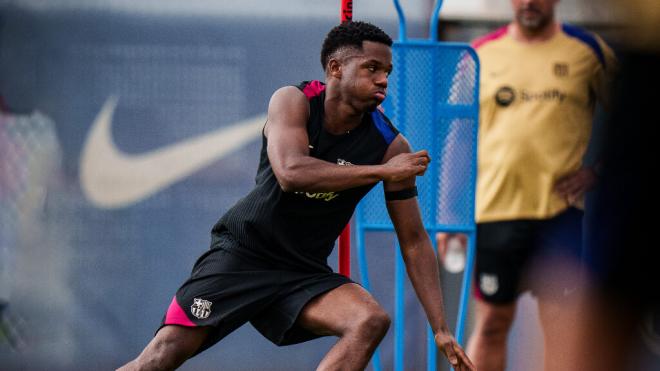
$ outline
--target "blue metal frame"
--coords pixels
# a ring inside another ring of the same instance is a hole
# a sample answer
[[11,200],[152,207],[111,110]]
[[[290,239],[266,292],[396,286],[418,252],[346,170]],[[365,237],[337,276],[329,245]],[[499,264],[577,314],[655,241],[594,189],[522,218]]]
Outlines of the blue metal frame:
[[[430,20],[430,36],[428,40],[407,40],[406,31],[406,19],[398,0],[393,0],[399,19],[399,40],[393,44],[393,52],[397,69],[406,70],[405,60],[396,52],[401,48],[428,48],[430,52],[440,49],[446,50],[457,49],[468,52],[475,62],[476,78],[472,98],[475,103],[472,107],[440,103],[431,105],[432,117],[439,117],[438,112],[449,113],[449,117],[478,117],[479,88],[478,79],[480,66],[476,52],[465,43],[438,42],[437,33],[439,16],[442,0],[436,1]],[[455,333],[457,341],[464,344],[464,328],[467,317],[470,288],[475,256],[476,236],[476,227],[474,221],[474,191],[476,187],[476,173],[470,181],[472,189],[471,208],[468,212],[471,223],[465,225],[443,224],[425,225],[428,233],[445,232],[465,233],[468,237],[468,245],[465,270],[463,275],[458,317]],[[405,267],[397,241],[395,247],[395,284],[394,343],[394,370],[404,370],[404,344],[405,294],[404,289]],[[361,283],[367,290],[371,289],[369,278],[365,247],[365,231],[393,231],[393,224],[389,223],[365,223],[365,207],[363,201],[358,207],[355,217],[358,261]],[[436,370],[437,349],[431,327],[427,326],[427,370]],[[433,192],[433,202],[424,206],[432,207],[433,220],[436,221],[438,191],[436,187]],[[383,370],[378,348],[372,360],[373,368],[378,371]],[[438,166],[432,166],[427,174],[432,179],[438,179]],[[405,86],[405,74],[398,74],[398,86]],[[471,128],[474,139],[475,155],[478,125]],[[397,122],[402,133],[406,133],[407,121]],[[433,102],[440,102],[436,90],[432,89]],[[472,160],[472,171],[476,172],[477,164],[476,154]],[[429,148],[432,154],[438,154],[440,150],[434,143],[433,148]],[[405,108],[399,107],[400,116],[406,116]],[[379,186],[371,192],[382,192]],[[406,95],[403,90],[400,95]]]

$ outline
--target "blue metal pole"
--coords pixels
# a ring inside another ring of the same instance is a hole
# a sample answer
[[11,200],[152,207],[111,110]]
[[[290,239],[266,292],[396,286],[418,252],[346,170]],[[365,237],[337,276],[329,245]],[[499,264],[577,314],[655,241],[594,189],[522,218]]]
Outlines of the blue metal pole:
[[[435,336],[430,325],[427,325],[427,371],[435,371],[437,367],[437,347],[435,343]],[[437,248],[435,238],[431,238],[434,250],[434,252],[437,256]],[[434,229],[431,233],[437,233]],[[436,196],[435,200],[437,200],[437,194]],[[435,192],[437,193],[437,188]],[[435,168],[437,169],[437,165]],[[435,218],[435,211],[434,216]]]
[[429,29],[430,36],[430,40],[435,41],[433,42],[438,41],[438,35],[437,37],[438,32],[439,12],[443,3],[443,0],[439,0],[435,2],[435,4],[434,9],[431,14],[430,25],[430,31]]
[[[365,245],[365,231],[362,225],[362,209],[361,207],[357,209],[356,228],[356,233],[357,245],[356,247],[361,281],[364,288],[368,291],[371,291],[370,286]],[[382,366],[380,356],[379,348],[377,348],[372,357],[372,366],[375,371],[382,371]]]
[[435,344],[434,334],[429,324],[427,327],[427,371],[435,371],[437,362],[437,348]]
[[[474,263],[476,254],[476,240],[478,237],[476,233],[476,227],[473,223],[473,230],[468,233],[468,245],[466,261],[466,266],[463,277],[462,290],[459,307],[459,316],[457,321],[456,334],[457,342],[464,347],[464,336],[465,324],[468,312],[468,304],[474,267]],[[480,78],[480,66],[479,59],[474,49],[469,49],[469,52],[474,59],[476,64],[476,85],[473,91],[473,102],[479,102]],[[478,123],[479,109],[477,104],[473,116],[477,120],[477,124],[473,125],[472,135],[474,139],[474,149],[478,148]],[[474,201],[476,190],[476,174],[473,174],[471,185],[472,196]],[[473,172],[476,172],[477,166],[477,157],[475,152],[472,165]],[[470,214],[472,222],[475,220],[474,207]]]
[[476,245],[476,233],[473,231],[468,234],[468,244],[466,265],[463,277],[462,286],[462,290],[459,307],[459,316],[456,328],[456,339],[459,344],[463,345],[464,330],[468,309],[468,304],[471,285],[471,280],[473,273]]
[[394,4],[398,15],[399,21],[399,39],[400,41],[404,41],[407,39],[406,34],[406,23],[405,16],[403,12],[402,8],[398,0],[394,0]]
[[405,271],[404,264],[398,240],[395,244],[395,318],[394,323],[395,327],[394,338],[394,371],[404,371],[404,365],[405,313],[405,296],[404,285]]
[[[437,367],[437,348],[435,342],[435,335],[430,326],[428,326],[427,335],[427,371],[435,371]],[[442,0],[437,0],[431,15],[429,30],[429,39],[433,42],[437,42],[438,38],[437,35],[439,12],[443,2]],[[432,103],[432,117],[433,133],[438,133],[445,128],[439,128],[440,122],[440,118],[437,112],[437,105]],[[433,149],[433,155],[439,156],[438,144],[436,138],[432,141]],[[432,210],[433,219],[432,223],[436,225],[438,220],[437,209],[435,206]],[[437,201],[439,198],[439,187],[435,187],[433,196],[435,201],[433,204],[437,206]],[[434,180],[438,180],[438,166],[433,166],[432,175]],[[436,89],[432,89],[433,95],[432,100],[435,104],[438,100]],[[431,64],[433,73],[431,78],[435,78],[435,64]],[[435,252],[437,256],[437,248],[434,242]],[[434,235],[431,240],[435,240]],[[435,230],[433,233],[437,233]]]
[[[368,270],[367,260],[365,248],[365,232],[363,227],[361,226],[360,217],[358,217],[356,221],[356,232],[357,246],[356,246],[360,276],[361,281],[364,288],[368,291],[370,291],[370,284]],[[361,211],[359,209],[358,213]]]

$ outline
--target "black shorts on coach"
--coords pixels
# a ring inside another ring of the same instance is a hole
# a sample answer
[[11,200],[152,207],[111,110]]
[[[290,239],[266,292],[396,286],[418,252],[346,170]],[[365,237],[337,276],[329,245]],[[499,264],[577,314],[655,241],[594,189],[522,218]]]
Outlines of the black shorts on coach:
[[477,249],[475,273],[475,295],[481,300],[495,304],[507,304],[515,301],[522,292],[529,290],[536,296],[543,294],[558,297],[569,294],[575,287],[575,281],[567,279],[561,269],[553,269],[552,262],[570,262],[574,268],[579,265],[582,248],[582,224],[583,212],[575,208],[569,208],[552,218],[540,220],[516,220],[481,223],[477,223]]

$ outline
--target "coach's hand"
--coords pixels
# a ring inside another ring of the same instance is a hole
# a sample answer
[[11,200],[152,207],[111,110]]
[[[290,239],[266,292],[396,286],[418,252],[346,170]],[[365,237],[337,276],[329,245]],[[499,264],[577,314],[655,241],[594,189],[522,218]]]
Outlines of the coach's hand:
[[447,332],[439,332],[435,334],[435,341],[437,346],[444,354],[455,371],[476,371],[475,367],[452,335]]
[[584,193],[595,186],[597,179],[594,169],[587,167],[583,167],[577,171],[560,179],[555,185],[555,190],[560,196],[566,200],[569,205],[574,205],[581,198]]
[[384,165],[387,171],[384,177],[384,181],[396,182],[415,176],[422,176],[425,172],[431,159],[425,149],[414,153],[401,153],[393,157],[388,161]]

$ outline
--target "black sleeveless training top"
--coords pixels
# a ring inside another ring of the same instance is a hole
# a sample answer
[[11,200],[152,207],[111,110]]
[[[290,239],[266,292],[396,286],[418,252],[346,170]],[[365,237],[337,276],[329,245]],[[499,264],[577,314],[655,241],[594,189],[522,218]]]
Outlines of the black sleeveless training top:
[[[267,154],[267,139],[262,133],[262,146],[259,166],[256,177],[256,186],[249,194],[237,202],[215,225],[212,232],[212,247],[222,232],[228,231],[240,246],[230,251],[247,259],[259,260],[280,269],[308,272],[331,272],[326,260],[334,246],[334,242],[350,219],[359,201],[376,183],[336,192],[283,192],[271,167]],[[346,134],[334,135],[323,129],[325,85],[319,81],[306,81],[297,86],[308,98],[310,106],[310,115],[307,125],[311,156],[316,158],[343,166],[380,164],[388,147],[399,132],[379,109],[364,115],[364,119],[358,127]]]

